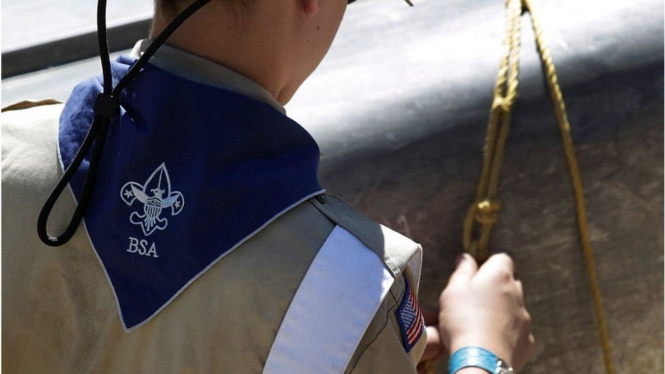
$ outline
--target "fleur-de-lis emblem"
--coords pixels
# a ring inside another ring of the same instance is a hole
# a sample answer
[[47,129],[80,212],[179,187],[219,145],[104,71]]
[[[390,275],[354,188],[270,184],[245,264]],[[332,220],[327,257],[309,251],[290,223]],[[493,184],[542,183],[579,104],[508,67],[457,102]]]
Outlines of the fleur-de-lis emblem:
[[130,218],[131,223],[141,226],[145,235],[148,236],[157,230],[164,230],[167,226],[168,222],[167,218],[160,217],[165,208],[171,208],[171,215],[174,216],[180,213],[184,206],[184,197],[180,192],[171,190],[171,185],[169,176],[165,165],[163,162],[150,176],[143,185],[136,182],[131,181],[125,184],[121,189],[120,194],[123,201],[130,207],[137,200],[144,204],[143,215],[136,211],[131,213]]

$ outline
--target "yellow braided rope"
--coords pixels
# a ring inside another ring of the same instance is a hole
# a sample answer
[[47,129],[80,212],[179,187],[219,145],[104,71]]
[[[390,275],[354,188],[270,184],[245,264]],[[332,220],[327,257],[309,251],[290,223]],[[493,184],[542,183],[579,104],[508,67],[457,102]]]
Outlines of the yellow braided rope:
[[[519,65],[520,31],[520,25],[521,4],[517,1],[508,1],[507,24],[506,36],[504,42],[505,51],[500,63],[500,66],[494,91],[494,95],[485,143],[483,165],[475,203],[469,209],[464,226],[464,238],[463,242],[465,250],[473,255],[480,261],[484,261],[488,256],[488,250],[491,228],[497,220],[500,205],[496,198],[505,145],[509,131],[512,107],[517,96]],[[473,240],[474,221],[481,224],[481,235],[479,240]]]
[[[608,374],[614,374],[609,336],[602,304],[600,289],[597,279],[586,214],[584,199],[584,191],[566,112],[565,105],[549,50],[544,40],[541,25],[530,0],[507,0],[507,29],[504,44],[506,50],[501,60],[493,100],[484,151],[484,160],[476,200],[469,210],[464,223],[464,248],[480,261],[484,261],[488,256],[489,239],[492,226],[497,222],[500,205],[496,197],[506,141],[508,136],[512,109],[517,95],[519,65],[520,31],[521,14],[523,9],[531,13],[532,25],[541,59],[545,70],[548,86],[555,110],[569,169],[570,176],[574,191],[578,224],[585,261],[594,303],[597,325],[602,346],[605,367]],[[474,239],[474,223],[480,224],[480,239]]]

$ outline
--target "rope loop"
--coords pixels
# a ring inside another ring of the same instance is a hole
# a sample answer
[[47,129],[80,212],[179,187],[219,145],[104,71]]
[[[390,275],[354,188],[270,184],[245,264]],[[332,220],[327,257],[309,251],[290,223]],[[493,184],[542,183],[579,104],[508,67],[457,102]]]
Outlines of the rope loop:
[[476,204],[477,207],[475,217],[476,222],[480,223],[484,225],[492,225],[496,223],[498,219],[499,215],[500,204],[495,202],[491,202],[488,198]]
[[491,107],[491,110],[496,112],[500,112],[507,113],[511,111],[514,101],[514,97],[495,96]]

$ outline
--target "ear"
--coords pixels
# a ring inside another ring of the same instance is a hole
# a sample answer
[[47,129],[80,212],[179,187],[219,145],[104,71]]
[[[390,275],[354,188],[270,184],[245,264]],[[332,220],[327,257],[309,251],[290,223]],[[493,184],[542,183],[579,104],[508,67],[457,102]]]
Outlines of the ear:
[[320,10],[320,0],[298,0],[301,2],[302,8],[306,15],[311,16],[318,14]]

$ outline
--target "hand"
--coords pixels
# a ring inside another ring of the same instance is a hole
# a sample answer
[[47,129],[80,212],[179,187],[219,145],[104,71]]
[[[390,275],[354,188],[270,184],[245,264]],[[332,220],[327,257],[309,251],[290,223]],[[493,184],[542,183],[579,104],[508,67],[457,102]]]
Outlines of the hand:
[[428,374],[427,366],[429,360],[433,363],[441,359],[446,352],[446,350],[441,341],[438,327],[429,325],[426,326],[427,332],[427,340],[425,349],[421,357],[417,367],[417,374]]
[[514,279],[514,264],[511,258],[505,254],[492,255],[479,270],[475,260],[469,254],[464,254],[458,260],[457,267],[439,300],[440,307],[439,328],[442,341],[451,354],[460,348],[467,346],[478,346],[489,350],[508,362],[516,371],[522,368],[533,353],[535,340],[531,332],[531,318],[525,307],[521,282]]
[[446,352],[446,350],[441,341],[438,327],[439,309],[427,306],[428,305],[420,305],[427,331],[427,337],[426,346],[418,364],[417,369],[417,374],[428,374],[427,366],[430,364],[429,361],[433,363],[441,359]]

